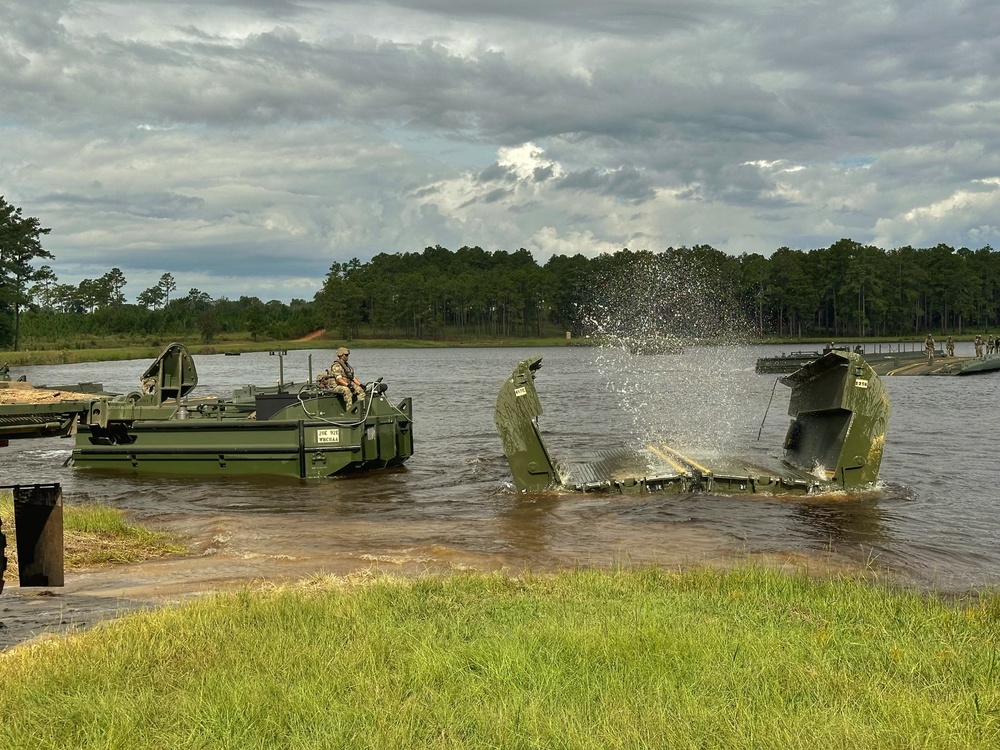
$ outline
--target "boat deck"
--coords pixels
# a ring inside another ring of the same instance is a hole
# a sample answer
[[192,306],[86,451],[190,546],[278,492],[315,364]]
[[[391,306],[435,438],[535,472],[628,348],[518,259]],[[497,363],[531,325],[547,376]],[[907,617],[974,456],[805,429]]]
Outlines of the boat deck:
[[612,449],[598,452],[593,460],[585,462],[558,462],[557,469],[563,486],[574,491],[618,491],[685,492],[717,490],[732,493],[808,492],[817,488],[824,480],[818,476],[776,460],[769,466],[728,458],[693,458],[667,445],[649,445],[642,449]]
[[0,440],[42,437],[69,434],[78,415],[86,412],[90,405],[95,400],[95,395],[70,391],[37,388],[23,381],[0,381]]
[[915,375],[932,375],[959,376],[992,372],[1000,370],[1000,355],[987,355],[983,357],[936,357],[931,364],[924,359],[916,361],[901,361],[890,356],[881,359],[874,357],[865,357],[870,366],[881,376]]
[[[938,375],[954,376],[978,374],[1000,370],[1000,354],[988,355],[981,357],[945,357],[942,352],[938,351],[932,364],[928,363],[923,353],[914,351],[863,353],[865,360],[879,376],[895,376],[904,375],[915,376]],[[823,355],[818,352],[793,352],[789,355],[759,358],[756,363],[756,372],[763,374],[788,374]]]

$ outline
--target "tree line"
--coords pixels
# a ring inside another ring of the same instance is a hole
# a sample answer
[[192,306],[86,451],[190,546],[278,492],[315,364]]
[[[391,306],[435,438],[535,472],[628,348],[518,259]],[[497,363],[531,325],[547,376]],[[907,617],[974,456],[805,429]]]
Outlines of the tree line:
[[1000,329],[1000,255],[989,246],[973,250],[940,244],[929,248],[904,247],[887,250],[844,238],[826,248],[804,251],[781,247],[769,257],[751,252],[734,257],[705,244],[655,251],[626,249],[593,257],[556,255],[540,266],[527,250],[489,252],[479,247],[463,247],[453,252],[437,245],[418,253],[378,254],[368,262],[333,263],[316,300],[325,325],[348,337],[537,337],[569,331],[578,334],[638,332],[700,338],[731,334],[794,337],[870,337],[921,336],[928,331],[956,334]]
[[195,287],[180,295],[175,277],[168,272],[128,303],[125,272],[115,267],[98,278],[61,284],[46,261],[53,258],[40,241],[50,231],[0,197],[0,348],[73,340],[83,335],[200,336],[205,342],[228,333],[289,340],[321,327],[342,338],[495,339],[591,334],[671,335],[688,339],[759,336],[848,338],[921,336],[927,331],[958,335],[1000,329],[1000,254],[987,246],[974,250],[944,246],[883,249],[844,238],[826,248],[804,251],[781,247],[768,257],[752,252],[733,257],[705,244],[654,251],[625,249],[592,257],[555,255],[540,265],[525,248],[511,252],[466,245],[453,251],[437,245],[418,252],[376,254],[370,261],[334,262],[312,301],[265,302],[254,296],[215,299]]
[[0,349],[16,349],[39,345],[59,344],[69,347],[79,343],[82,337],[175,337],[181,339],[195,335],[207,343],[226,333],[271,339],[293,339],[319,326],[313,303],[295,299],[289,304],[277,301],[264,302],[255,296],[241,296],[238,300],[216,299],[194,287],[185,294],[176,294],[179,285],[171,272],[163,273],[156,284],[137,293],[135,303],[128,303],[125,291],[128,282],[121,268],[113,268],[98,278],[84,279],[76,283],[61,283],[49,264],[38,264],[55,256],[43,248],[40,239],[51,231],[33,217],[26,217],[0,195]]

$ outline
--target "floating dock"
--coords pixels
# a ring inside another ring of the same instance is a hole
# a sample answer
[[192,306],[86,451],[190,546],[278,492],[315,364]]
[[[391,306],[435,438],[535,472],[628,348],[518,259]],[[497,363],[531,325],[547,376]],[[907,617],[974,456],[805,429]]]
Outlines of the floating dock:
[[861,344],[852,346],[826,347],[821,351],[796,351],[776,356],[759,358],[756,362],[756,372],[764,374],[788,374],[821,357],[830,351],[848,351],[861,355],[867,364],[880,376],[913,375],[938,375],[957,376],[979,374],[1000,370],[1000,354],[986,355],[982,357],[948,357],[940,350],[936,351],[934,359],[930,364],[920,344]]

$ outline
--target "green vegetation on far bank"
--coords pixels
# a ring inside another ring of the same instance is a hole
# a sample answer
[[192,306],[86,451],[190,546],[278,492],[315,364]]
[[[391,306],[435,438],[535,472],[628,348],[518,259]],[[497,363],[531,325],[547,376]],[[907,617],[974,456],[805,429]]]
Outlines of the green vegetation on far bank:
[[702,568],[678,574],[654,569],[626,572],[573,571],[551,576],[458,575],[405,580],[378,578],[357,583],[325,577],[298,586],[215,595],[189,604],[127,616],[88,632],[19,647],[0,655],[0,747],[90,747],[325,747],[800,748],[872,747],[995,748],[1000,740],[1000,594],[950,601],[860,580],[810,578],[749,566],[725,572]]
[[[181,543],[168,534],[152,530],[130,521],[124,511],[104,504],[63,504],[65,566],[68,571],[114,564],[129,563],[183,553],[186,551]],[[12,495],[9,490],[0,490],[0,514],[8,541],[7,555],[9,566],[6,576],[10,581],[17,578],[17,558]]]

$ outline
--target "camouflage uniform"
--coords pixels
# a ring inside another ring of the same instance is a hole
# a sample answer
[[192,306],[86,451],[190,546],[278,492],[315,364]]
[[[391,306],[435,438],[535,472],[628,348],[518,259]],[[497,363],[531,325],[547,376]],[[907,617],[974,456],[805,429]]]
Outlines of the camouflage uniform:
[[364,401],[365,397],[365,391],[363,385],[357,380],[353,369],[349,364],[347,358],[350,352],[344,346],[337,350],[338,359],[333,362],[328,370],[321,373],[318,380],[320,387],[341,396],[347,409],[352,407],[355,396],[359,402]]
[[975,356],[980,359],[983,355],[983,340],[981,335],[977,335],[974,340],[975,352]]
[[935,346],[935,342],[932,335],[928,334],[924,343],[924,347],[927,357],[927,363],[930,364],[934,362]]
[[953,337],[949,336],[946,342],[946,347],[947,355],[950,359],[954,357],[954,344]]

